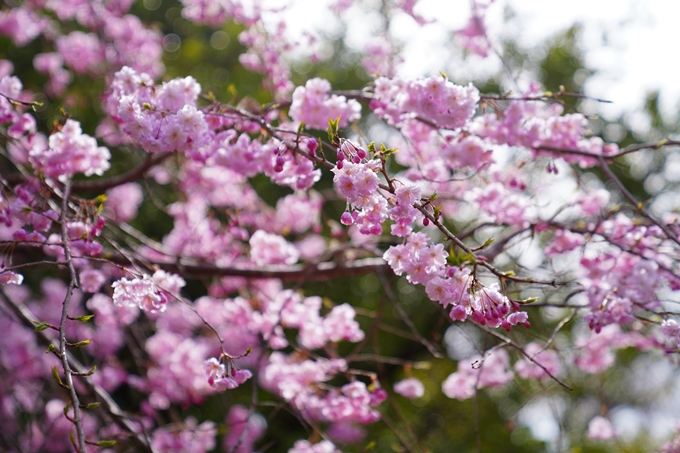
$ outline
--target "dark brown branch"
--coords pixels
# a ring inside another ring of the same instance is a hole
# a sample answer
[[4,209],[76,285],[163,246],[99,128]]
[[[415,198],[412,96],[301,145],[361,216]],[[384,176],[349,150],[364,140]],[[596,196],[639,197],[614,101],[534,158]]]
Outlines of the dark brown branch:
[[[386,271],[390,269],[382,258],[367,258],[352,261],[340,262],[323,262],[316,265],[269,266],[252,268],[230,267],[225,267],[207,264],[183,258],[176,263],[146,262],[153,267],[157,266],[167,271],[180,274],[188,278],[202,278],[214,276],[235,276],[250,279],[279,279],[285,282],[295,282],[302,278],[312,281],[323,281],[334,278],[347,277]],[[130,264],[129,260],[121,256],[109,258],[110,260],[119,264]]]
[[151,154],[147,154],[145,160],[138,166],[122,174],[104,179],[93,181],[80,181],[72,183],[72,190],[80,192],[84,191],[101,192],[105,191],[109,189],[126,183],[135,181],[143,177],[146,172],[162,162],[172,155],[172,153],[163,153],[155,156]]
[[[334,278],[350,277],[380,272],[391,272],[391,269],[382,258],[365,258],[340,262],[330,261],[307,265],[276,265],[257,267],[239,267],[219,266],[188,258],[179,258],[171,262],[165,262],[148,260],[137,256],[134,260],[136,265],[144,264],[150,269],[158,268],[181,275],[187,278],[203,278],[217,276],[229,276],[242,277],[248,279],[279,279],[285,282],[296,282],[303,278],[310,281],[323,281]],[[123,266],[132,264],[133,259],[120,254],[116,254],[100,258],[84,256],[74,256],[80,258],[101,262],[109,262]],[[37,253],[42,255],[42,250],[36,247],[17,245],[13,250],[23,256],[29,256]],[[41,264],[65,266],[66,261],[56,261],[42,260],[37,262],[15,266],[11,269]]]
[[[109,189],[126,183],[135,181],[143,177],[147,171],[165,160],[173,154],[171,153],[165,153],[154,156],[148,153],[144,161],[136,167],[122,174],[93,181],[73,181],[72,186],[72,192],[103,192]],[[26,174],[14,174],[5,176],[6,182],[10,185],[16,185],[24,182],[30,176]]]

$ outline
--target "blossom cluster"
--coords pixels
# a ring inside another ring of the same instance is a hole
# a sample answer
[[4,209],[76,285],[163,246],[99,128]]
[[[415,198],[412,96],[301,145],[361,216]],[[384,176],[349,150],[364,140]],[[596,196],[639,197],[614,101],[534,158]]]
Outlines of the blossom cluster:
[[143,278],[136,278],[129,280],[124,277],[111,285],[114,290],[113,297],[114,304],[118,306],[136,307],[146,312],[153,313],[161,312],[165,311],[167,302],[172,295],[178,293],[181,288],[185,286],[185,282],[181,277],[159,270],[151,277],[145,275]]
[[376,422],[380,417],[380,413],[373,407],[383,402],[386,393],[381,389],[369,390],[365,383],[358,380],[345,385],[338,389],[332,389],[321,395],[314,389],[320,384],[329,380],[336,374],[347,370],[347,364],[343,359],[298,361],[275,351],[269,358],[269,363],[262,371],[260,381],[263,387],[275,392],[288,401],[298,410],[310,417],[321,422],[342,423],[351,422],[362,424],[368,424]]
[[29,153],[30,159],[38,169],[42,171],[51,178],[67,178],[81,172],[87,176],[95,175],[101,175],[111,167],[109,161],[111,157],[110,151],[104,147],[98,147],[95,138],[82,133],[79,122],[68,119],[62,129],[50,136],[46,147],[38,145],[33,147]]
[[455,36],[458,43],[466,50],[483,58],[487,57],[492,50],[487,33],[484,15],[486,9],[491,2],[485,3],[476,1],[472,3],[472,14],[465,26],[461,29],[455,32]]
[[255,264],[261,266],[267,264],[294,264],[299,259],[299,252],[294,246],[286,241],[283,237],[273,234],[267,233],[262,230],[257,230],[251,237],[249,242],[251,247],[250,257]]
[[36,131],[36,122],[33,116],[14,106],[24,101],[31,94],[22,92],[22,83],[17,77],[0,74],[0,124],[6,124],[9,137],[15,140],[10,149],[13,156],[20,162],[29,162],[47,177],[58,179],[70,178],[79,173],[89,176],[94,175],[101,175],[110,168],[111,153],[107,148],[98,146],[95,138],[83,133],[79,122],[69,119],[46,139],[44,135]]
[[521,324],[528,326],[527,313],[519,310],[518,305],[510,301],[501,291],[497,284],[486,287],[475,280],[469,268],[459,268],[447,265],[447,253],[442,244],[428,245],[428,238],[422,233],[412,233],[407,238],[406,243],[390,247],[384,254],[384,258],[397,275],[405,275],[408,281],[414,284],[422,284],[431,300],[439,302],[445,308],[451,306],[450,316],[453,320],[464,321],[469,315],[475,323],[495,328],[501,326],[508,330],[514,325]]
[[248,23],[253,22],[259,18],[259,13],[260,6],[255,4],[252,11],[248,11],[243,3],[238,0],[181,0],[183,6],[182,15],[186,18],[196,23],[217,26],[225,22],[228,18],[240,23]]
[[361,114],[361,105],[354,99],[347,100],[344,96],[330,95],[331,85],[326,79],[315,78],[307,81],[305,87],[297,87],[293,93],[291,106],[289,112],[290,117],[298,122],[303,122],[309,127],[317,129],[326,129],[328,125],[328,120],[334,120],[340,117],[339,126],[344,127],[360,118]]
[[382,223],[387,219],[388,202],[378,191],[380,182],[375,172],[380,161],[374,160],[365,163],[361,162],[357,163],[340,161],[344,164],[339,164],[332,170],[335,175],[333,179],[336,189],[355,209],[350,217],[346,216],[341,220],[345,224],[356,224],[362,234],[369,234],[378,235],[382,233]]
[[313,444],[305,440],[301,440],[296,442],[292,448],[288,450],[288,453],[335,453],[338,451],[333,443],[329,441],[325,440],[319,442],[315,444]]
[[151,78],[145,73],[138,73],[130,67],[125,67],[116,73],[111,86],[112,90],[107,105],[112,116],[123,125],[123,129],[147,151],[154,153],[178,151],[200,156],[200,148],[207,144],[208,126],[201,111],[197,110],[196,103],[201,87],[192,76],[163,83],[161,87],[156,88]]
[[275,32],[270,35],[263,33],[256,27],[250,27],[239,34],[239,42],[248,48],[247,52],[239,55],[239,62],[251,71],[265,74],[265,87],[277,98],[287,97],[294,87],[291,78],[291,70],[282,55],[293,47],[284,37],[286,30],[286,23],[282,21],[277,24]]
[[397,78],[391,79],[381,77],[375,80],[375,91],[371,107],[377,115],[384,117],[392,124],[400,124],[408,120],[421,119],[440,128],[453,129],[463,127],[476,111],[480,99],[478,89],[471,85],[465,86],[456,85],[442,77],[419,78],[411,80],[405,80]]
[[[583,114],[573,113],[563,114],[564,108],[559,104],[553,104],[548,107],[537,101],[521,100],[513,103],[503,112],[486,113],[472,120],[470,132],[494,143],[530,148],[535,155],[545,155],[559,157],[568,162],[578,164],[582,167],[591,167],[598,164],[597,156],[615,154],[618,150],[617,144],[605,144],[601,137],[594,136],[586,139],[587,119]],[[523,96],[530,97],[539,97],[541,93],[538,85],[534,84]],[[592,158],[577,152],[592,153]],[[569,153],[568,150],[574,150],[578,153]]]

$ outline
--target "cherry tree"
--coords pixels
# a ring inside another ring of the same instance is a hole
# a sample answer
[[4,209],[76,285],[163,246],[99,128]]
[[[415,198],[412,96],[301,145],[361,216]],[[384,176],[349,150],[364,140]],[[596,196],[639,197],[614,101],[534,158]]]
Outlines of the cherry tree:
[[[368,43],[359,59],[370,81],[341,91],[326,77],[307,77],[298,84],[292,61],[324,64],[323,45],[302,23],[286,23],[280,6],[237,0],[183,0],[173,6],[186,24],[209,33],[215,49],[237,34],[241,50],[230,89],[218,94],[205,90],[190,72],[170,76],[178,35],[160,31],[143,7],[124,0],[36,0],[5,4],[0,13],[0,32],[13,51],[0,64],[0,231],[1,383],[0,388],[0,444],[5,451],[293,452],[380,451],[433,451],[405,408],[409,400],[430,412],[442,399],[452,406],[474,402],[476,416],[467,415],[481,451],[484,442],[477,409],[482,397],[522,388],[521,405],[546,395],[566,398],[622,361],[621,349],[670,362],[680,343],[675,291],[680,289],[678,213],[652,211],[619,174],[628,156],[652,150],[665,153],[680,143],[671,139],[620,147],[590,132],[589,118],[574,107],[585,95],[532,82],[495,94],[446,73],[409,78],[397,76],[404,58],[388,33]],[[453,40],[475,61],[504,55],[487,33],[484,14],[492,2],[477,1],[466,27],[451,31]],[[594,445],[619,438],[604,390],[597,411],[589,414],[581,429]],[[402,14],[424,27],[436,20],[419,15],[417,1],[383,1],[384,20]],[[358,4],[350,0],[331,3],[339,22]],[[471,340],[471,354],[445,353],[458,347],[463,336]],[[251,84],[257,80],[256,95],[239,95],[240,83]],[[680,452],[680,436],[659,447],[666,452]],[[286,27],[301,27],[303,39],[291,40]],[[562,439],[555,448],[566,448],[571,440]],[[162,2],[145,1],[149,11]]]

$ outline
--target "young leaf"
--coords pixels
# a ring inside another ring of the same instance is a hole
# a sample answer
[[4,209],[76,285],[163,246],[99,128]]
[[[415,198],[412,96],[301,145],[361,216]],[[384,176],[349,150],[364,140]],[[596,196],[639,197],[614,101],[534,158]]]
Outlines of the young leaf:
[[59,375],[59,372],[56,366],[54,367],[52,367],[52,373],[53,377],[58,385],[63,386],[63,384]]

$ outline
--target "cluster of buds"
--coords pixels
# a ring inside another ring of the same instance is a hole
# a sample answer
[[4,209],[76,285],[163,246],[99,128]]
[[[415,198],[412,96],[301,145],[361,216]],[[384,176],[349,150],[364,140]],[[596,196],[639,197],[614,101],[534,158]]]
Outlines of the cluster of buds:
[[361,161],[367,157],[367,152],[362,148],[356,145],[350,141],[345,139],[340,139],[340,145],[337,154],[337,168],[342,169],[344,165],[344,162],[346,159],[351,161],[355,164],[359,164]]

